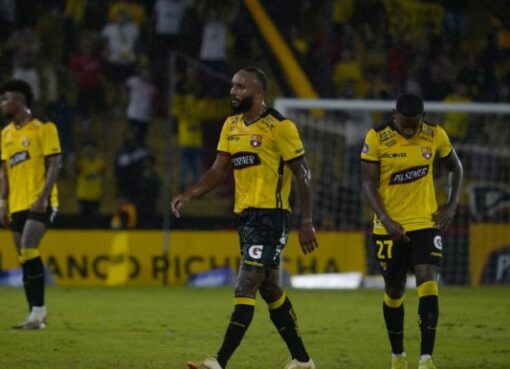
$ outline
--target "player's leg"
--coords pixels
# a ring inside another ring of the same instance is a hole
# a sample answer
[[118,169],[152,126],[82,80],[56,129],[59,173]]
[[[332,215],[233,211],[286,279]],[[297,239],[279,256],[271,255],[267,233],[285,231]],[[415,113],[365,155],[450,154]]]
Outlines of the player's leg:
[[27,277],[29,282],[28,289],[32,305],[32,311],[28,320],[33,322],[35,326],[45,321],[46,317],[46,311],[44,297],[45,290],[44,267],[38,247],[47,228],[43,220],[30,219],[30,213],[23,230],[21,240],[21,253],[25,262]]
[[12,233],[13,241],[15,245],[17,251],[18,257],[22,271],[22,278],[25,295],[27,301],[29,313],[31,311],[32,305],[30,296],[29,291],[29,280],[27,277],[26,264],[21,252],[21,235],[22,237],[21,231],[17,232],[13,231]]
[[28,211],[22,211],[11,214],[9,226],[12,232],[13,241],[17,251],[18,257],[22,271],[22,277],[25,294],[28,305],[29,311],[30,312],[32,308],[32,304],[30,295],[29,290],[30,292],[29,284],[30,282],[27,278],[26,264],[21,251],[22,250],[21,243],[22,234],[25,223],[28,215]]
[[392,369],[403,369],[407,368],[407,364],[406,355],[404,349],[404,317],[405,313],[404,306],[404,302],[406,278],[406,274],[402,274],[399,276],[385,277],[385,290],[383,302],[383,315],[392,352]]
[[436,369],[432,361],[432,355],[434,347],[439,314],[438,291],[438,287],[439,267],[435,265],[416,265],[415,270],[417,289],[417,293],[419,298],[418,315],[418,320],[421,336],[420,352],[421,352],[419,369]]
[[404,348],[404,302],[405,288],[407,276],[408,254],[408,247],[406,244],[393,241],[388,235],[374,235],[373,238],[375,254],[380,271],[384,279],[385,288],[383,302],[383,315],[392,352],[392,369],[403,369],[407,368],[407,363]]
[[259,287],[265,277],[265,273],[260,271],[256,272],[247,270],[241,268],[238,274],[235,289],[235,295],[234,310],[231,315],[230,322],[225,334],[224,340],[220,349],[217,354],[217,360],[221,367],[225,369],[228,361],[241,342],[252,320],[254,313],[256,294]]
[[255,300],[257,291],[265,276],[265,271],[252,271],[244,269],[241,265],[236,281],[234,309],[231,316],[229,324],[225,333],[223,342],[215,358],[206,358],[202,363],[188,362],[188,369],[225,369],[228,362],[234,352],[241,342],[252,320],[254,314]]
[[438,297],[438,283],[442,254],[442,239],[437,229],[426,229],[414,232],[413,237],[415,241],[413,249],[413,262],[419,301],[418,312],[418,319],[421,336],[421,348],[420,369],[434,369],[435,367],[432,361],[432,355],[435,341],[439,310]]
[[278,269],[270,269],[265,279],[260,286],[259,290],[262,297],[268,305],[270,317],[276,328],[286,344],[289,350],[294,363],[288,364],[296,368],[313,368],[315,367],[308,354],[303,343],[295,312],[292,304],[285,292],[280,286]]

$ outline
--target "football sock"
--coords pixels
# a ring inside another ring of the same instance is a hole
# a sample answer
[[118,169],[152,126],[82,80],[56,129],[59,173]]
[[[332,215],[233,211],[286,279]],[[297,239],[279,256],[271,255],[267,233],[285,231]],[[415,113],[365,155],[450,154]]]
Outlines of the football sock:
[[240,343],[252,320],[254,314],[255,300],[254,298],[246,298],[236,298],[234,310],[231,316],[230,322],[225,335],[223,343],[217,354],[217,360],[221,367],[225,369],[228,361]]
[[393,299],[386,294],[384,294],[383,313],[385,322],[393,354],[402,354],[404,350],[403,345],[404,310],[404,296],[398,299]]
[[31,306],[37,306],[39,307],[44,306],[44,290],[45,286],[44,281],[44,267],[38,249],[30,248],[22,248],[22,255],[25,260],[26,275],[27,283],[27,293]]
[[436,281],[428,281],[421,284],[417,287],[417,293],[419,298],[418,317],[418,321],[421,333],[421,355],[432,355],[435,341],[436,331],[438,320],[439,307],[438,306],[438,286]]
[[268,304],[271,319],[283,339],[287,345],[293,359],[296,359],[301,362],[308,362],[310,359],[302,340],[300,330],[297,323],[297,318],[291,303],[284,292],[280,298],[274,302]]
[[27,278],[27,273],[25,260],[20,254],[18,257],[21,266],[22,272],[22,279],[26,300],[28,305],[29,313],[32,309],[32,305],[30,296],[29,291],[29,281]]

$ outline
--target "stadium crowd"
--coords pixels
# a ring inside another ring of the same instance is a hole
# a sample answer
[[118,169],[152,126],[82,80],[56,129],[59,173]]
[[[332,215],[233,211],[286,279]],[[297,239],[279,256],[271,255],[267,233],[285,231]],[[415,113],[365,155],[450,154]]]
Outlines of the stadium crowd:
[[[2,79],[17,78],[30,82],[35,94],[34,112],[55,122],[59,128],[68,180],[78,179],[76,197],[80,204],[81,214],[92,219],[96,217],[106,196],[114,196],[116,207],[105,212],[119,212],[112,222],[113,227],[136,226],[135,214],[149,227],[158,223],[146,220],[157,218],[158,196],[162,191],[163,157],[159,149],[167,138],[159,133],[149,140],[151,130],[170,113],[175,119],[177,130],[172,133],[179,150],[176,166],[176,188],[184,188],[214,157],[216,140],[202,139],[218,133],[222,118],[229,113],[229,76],[242,65],[253,64],[263,67],[273,75],[281,74],[243,2],[232,0],[43,0],[8,0],[0,2],[0,74]],[[327,1],[293,0],[293,6],[285,6],[280,2],[266,0],[261,2],[294,52],[321,97],[391,99],[403,92],[415,93],[427,100],[458,102],[510,102],[510,50],[509,3],[503,0],[487,2],[452,0],[409,1],[405,0],[333,0]],[[480,122],[470,121],[461,113],[446,116],[445,127],[452,140],[459,142],[509,141],[509,122],[502,122],[499,132],[483,129]],[[105,196],[105,179],[110,177],[115,190]],[[170,67],[169,50],[175,51],[177,61],[175,69]],[[175,94],[169,104],[169,86],[175,87]],[[285,87],[279,86],[272,95],[284,93]],[[117,146],[116,133],[123,139]],[[120,124],[120,131],[110,128]]]

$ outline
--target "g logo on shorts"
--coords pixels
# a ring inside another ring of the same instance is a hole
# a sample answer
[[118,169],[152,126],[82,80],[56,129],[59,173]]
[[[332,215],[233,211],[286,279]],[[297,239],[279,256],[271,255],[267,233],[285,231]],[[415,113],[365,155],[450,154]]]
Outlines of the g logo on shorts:
[[261,259],[263,252],[263,245],[253,245],[249,247],[248,252],[249,256],[254,259]]
[[433,240],[433,243],[434,245],[438,250],[442,250],[442,239],[440,235],[436,235]]

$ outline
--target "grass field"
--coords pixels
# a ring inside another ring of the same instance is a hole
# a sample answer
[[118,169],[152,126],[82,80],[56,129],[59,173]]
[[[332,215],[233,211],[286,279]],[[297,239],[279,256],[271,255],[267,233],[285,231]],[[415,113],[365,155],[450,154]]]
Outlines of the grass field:
[[[47,301],[49,316],[47,329],[40,331],[12,331],[7,327],[24,319],[26,312],[22,289],[0,288],[0,369],[15,369],[108,369],[117,368],[132,369],[157,368],[174,369],[185,368],[185,362],[190,359],[201,359],[207,354],[214,354],[220,345],[232,307],[232,290],[228,288],[202,289],[180,288],[48,288]],[[288,293],[295,305],[305,342],[319,369],[388,369],[390,356],[381,311],[382,292],[378,290],[332,291],[307,291],[289,290]],[[441,291],[440,302],[441,308],[435,358],[439,368],[486,369],[510,369],[510,287],[460,288],[444,287]],[[254,320],[243,342],[229,363],[229,369],[282,369],[288,359],[286,348],[269,320],[265,303],[258,299]],[[409,290],[406,301],[406,346],[411,368],[417,368],[419,337],[416,321],[417,299],[414,292]]]

